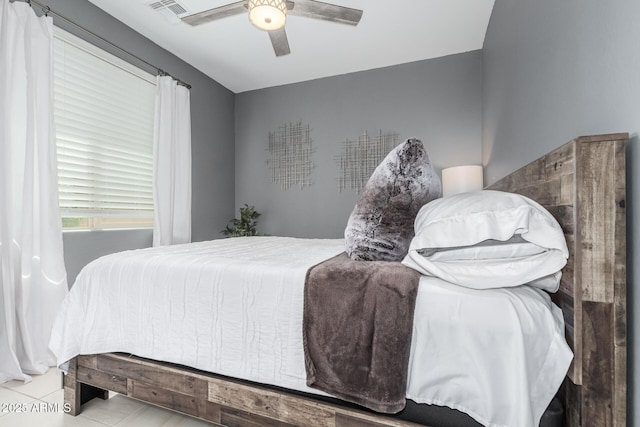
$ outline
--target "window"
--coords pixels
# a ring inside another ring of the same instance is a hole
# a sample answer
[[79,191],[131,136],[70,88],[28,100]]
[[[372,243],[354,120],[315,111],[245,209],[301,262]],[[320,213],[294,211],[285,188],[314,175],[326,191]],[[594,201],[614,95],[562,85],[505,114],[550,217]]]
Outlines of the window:
[[60,206],[64,229],[128,228],[153,226],[152,170],[153,166],[153,136],[155,97],[155,77],[108,53],[56,27],[54,34],[54,114],[56,133]]

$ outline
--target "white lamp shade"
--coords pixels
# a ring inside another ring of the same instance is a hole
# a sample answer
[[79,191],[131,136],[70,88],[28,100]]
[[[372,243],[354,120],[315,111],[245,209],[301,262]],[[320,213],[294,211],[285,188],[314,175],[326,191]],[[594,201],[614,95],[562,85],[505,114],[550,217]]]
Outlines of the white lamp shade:
[[474,165],[470,165],[466,166],[460,166],[443,169],[442,172],[443,196],[448,196],[456,194],[479,190],[483,189],[483,170],[482,166]]
[[250,0],[248,4],[249,14],[249,18],[253,25],[262,30],[269,31],[281,29],[285,25],[286,19],[286,11],[287,9],[285,0]]

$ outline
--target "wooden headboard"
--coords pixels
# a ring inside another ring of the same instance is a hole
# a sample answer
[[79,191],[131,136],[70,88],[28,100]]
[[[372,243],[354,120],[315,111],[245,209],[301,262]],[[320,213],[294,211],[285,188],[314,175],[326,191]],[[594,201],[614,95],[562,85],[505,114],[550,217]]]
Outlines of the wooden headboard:
[[563,311],[566,327],[566,338],[574,353],[574,359],[560,394],[565,408],[566,426],[626,426],[626,229],[625,146],[629,134],[614,134],[579,137],[500,180],[487,188],[522,194],[536,201],[548,209],[558,220],[564,231],[569,248],[570,257],[564,270],[559,292],[552,297]]

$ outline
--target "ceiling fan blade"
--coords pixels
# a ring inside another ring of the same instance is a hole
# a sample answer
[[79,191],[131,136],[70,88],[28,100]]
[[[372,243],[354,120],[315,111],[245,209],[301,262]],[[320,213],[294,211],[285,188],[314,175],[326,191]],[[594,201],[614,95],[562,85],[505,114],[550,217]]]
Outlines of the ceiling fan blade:
[[219,19],[243,13],[247,13],[246,0],[242,0],[222,6],[197,13],[181,18],[183,22],[194,26],[210,22]]
[[326,3],[314,0],[296,0],[288,3],[294,3],[292,8],[288,10],[288,14],[340,23],[352,25],[357,25],[362,17],[363,12],[362,10],[345,7],[333,4]]
[[278,30],[268,31],[275,53],[277,57],[289,54],[290,50],[286,33],[284,27]]

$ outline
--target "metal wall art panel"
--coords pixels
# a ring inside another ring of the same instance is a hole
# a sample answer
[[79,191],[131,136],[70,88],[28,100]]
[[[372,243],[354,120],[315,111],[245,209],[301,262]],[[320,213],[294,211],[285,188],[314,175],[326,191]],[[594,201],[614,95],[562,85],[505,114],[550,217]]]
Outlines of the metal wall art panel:
[[272,182],[279,184],[283,191],[295,186],[302,188],[312,185],[311,176],[311,172],[315,165],[311,160],[311,156],[314,150],[310,133],[310,127],[299,122],[294,124],[286,124],[278,128],[278,130],[269,133],[269,143],[268,147],[269,157],[267,161],[268,168],[271,174]]
[[338,178],[338,186],[340,193],[344,190],[354,190],[360,193],[375,169],[391,150],[399,144],[399,135],[394,132],[390,132],[384,133],[380,130],[377,136],[369,136],[366,131],[355,140],[346,139],[343,143],[343,149],[340,155],[335,158],[340,168],[340,175]]

